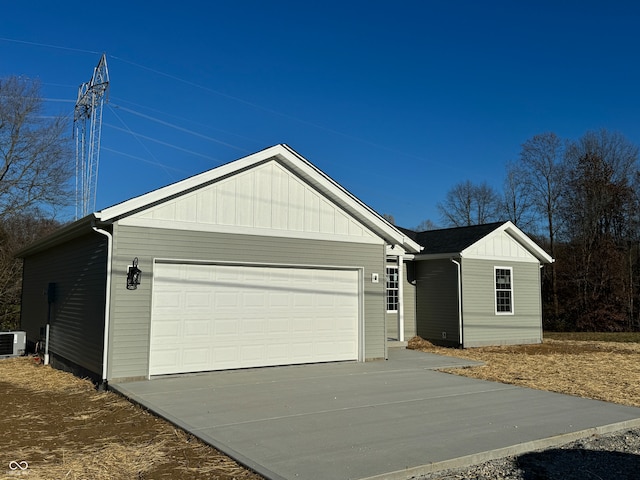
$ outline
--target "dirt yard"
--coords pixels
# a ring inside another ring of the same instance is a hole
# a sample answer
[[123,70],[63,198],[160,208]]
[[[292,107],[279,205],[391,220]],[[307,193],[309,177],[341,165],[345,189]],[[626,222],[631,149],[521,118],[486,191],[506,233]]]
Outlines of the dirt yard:
[[[0,360],[0,405],[2,412],[0,419],[0,478],[16,478],[41,479],[97,480],[118,479],[260,479],[261,477],[241,467],[232,460],[205,444],[112,392],[98,392],[90,382],[36,363],[29,357]],[[9,462],[28,462],[28,470],[10,470]]]
[[[30,356],[16,359],[0,360],[0,478],[57,479],[260,479],[257,475],[245,469],[207,445],[111,392],[97,392],[91,383],[38,364]],[[486,366],[455,370],[457,374],[609,401],[640,407],[640,343],[629,343],[548,339],[544,344],[518,347],[492,347],[464,350],[439,348],[419,339],[413,339],[410,348],[484,361]],[[28,470],[10,470],[9,462],[28,462]]]
[[418,350],[486,362],[484,366],[454,370],[450,372],[460,375],[573,395],[632,406],[640,407],[640,343],[624,342],[615,342],[545,339],[544,343],[535,345],[473,348],[463,350],[437,347],[418,338],[413,338],[408,347]]

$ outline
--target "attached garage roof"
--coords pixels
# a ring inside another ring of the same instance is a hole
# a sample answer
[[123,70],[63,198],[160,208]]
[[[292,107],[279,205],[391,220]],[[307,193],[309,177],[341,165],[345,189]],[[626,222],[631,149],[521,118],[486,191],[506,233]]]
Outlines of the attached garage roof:
[[389,244],[401,246],[407,252],[416,253],[421,250],[420,245],[398,229],[291,148],[284,144],[279,144],[253,154],[123,202],[96,212],[65,227],[39,242],[20,251],[18,255],[22,257],[32,254],[64,241],[86,231],[91,225],[104,226],[169,200],[179,197],[226,178],[245,171],[263,163],[275,160],[353,217]]

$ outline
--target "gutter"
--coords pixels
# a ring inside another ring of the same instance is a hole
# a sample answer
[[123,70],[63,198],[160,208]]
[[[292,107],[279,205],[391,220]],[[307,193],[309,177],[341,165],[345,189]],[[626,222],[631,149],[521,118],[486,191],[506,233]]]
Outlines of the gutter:
[[15,258],[24,258],[56,245],[63,243],[68,240],[76,237],[86,232],[86,228],[93,225],[93,214],[90,215],[58,229],[53,232],[44,238],[21,249],[15,253]]
[[462,288],[461,267],[461,263],[452,257],[450,257],[451,262],[457,265],[458,293],[458,311],[459,329],[460,347],[464,348],[463,326],[462,307]]
[[111,233],[92,224],[92,229],[96,232],[101,234],[107,237],[107,270],[106,281],[104,319],[103,350],[102,373],[102,380],[99,388],[106,390],[107,388],[107,371],[108,349],[109,337],[110,315],[111,291],[112,262],[113,238]]

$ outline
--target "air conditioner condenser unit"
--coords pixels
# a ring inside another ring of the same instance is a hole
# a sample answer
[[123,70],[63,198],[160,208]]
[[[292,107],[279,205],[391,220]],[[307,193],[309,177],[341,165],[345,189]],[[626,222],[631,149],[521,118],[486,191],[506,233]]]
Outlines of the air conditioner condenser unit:
[[24,355],[26,351],[26,332],[22,331],[14,331],[12,332],[0,332],[0,358],[6,358],[20,356]]

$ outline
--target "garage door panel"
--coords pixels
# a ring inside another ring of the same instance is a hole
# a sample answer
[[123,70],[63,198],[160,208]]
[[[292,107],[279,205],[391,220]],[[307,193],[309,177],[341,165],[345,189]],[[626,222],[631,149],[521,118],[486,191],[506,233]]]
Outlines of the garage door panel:
[[220,290],[214,290],[213,294],[214,298],[214,303],[221,308],[225,307],[229,307],[238,308],[240,305],[240,294],[231,292],[227,292],[223,291],[221,287],[214,287],[216,288],[220,288]]
[[285,334],[290,331],[289,321],[285,319],[279,318],[269,319],[267,325],[267,334],[276,338],[279,338]]
[[278,359],[284,362],[288,360],[290,354],[289,350],[289,345],[286,343],[269,343],[267,346],[268,351],[267,353],[269,357],[274,359]]
[[150,362],[150,375],[196,371],[329,361],[354,360],[358,358],[358,331],[360,294],[357,270],[340,270],[297,268],[157,263],[154,268],[153,301]]
[[213,336],[224,335],[229,335],[238,336],[238,323],[236,319],[224,319],[224,318],[216,321],[213,325]]
[[195,368],[199,370],[206,367],[209,363],[209,346],[199,347],[191,346],[188,348],[183,349],[182,353],[183,359],[183,364],[190,368]]
[[176,373],[171,370],[181,363],[179,351],[175,348],[170,348],[168,349],[159,347],[152,352],[150,359],[150,363],[156,366],[157,369],[165,371],[168,373]]
[[209,290],[203,291],[195,291],[189,292],[185,294],[185,308],[193,310],[200,308],[204,311],[209,311],[211,307],[211,303],[212,299]]
[[205,346],[209,346],[210,342],[207,340],[212,336],[206,327],[193,328],[193,326],[189,328],[185,328],[185,333],[182,338],[182,344],[180,348],[193,348]]
[[154,335],[160,343],[164,343],[164,341],[171,341],[171,345],[175,343],[175,339],[181,335],[181,324],[179,321],[170,319],[169,320],[163,319],[158,319],[163,321],[159,321],[155,328]]
[[168,289],[163,289],[163,292],[157,292],[159,295],[156,303],[156,307],[158,311],[163,308],[168,308],[173,309],[180,308],[180,304],[181,298],[180,292],[173,291]]
[[221,364],[228,363],[234,363],[238,361],[239,357],[239,348],[236,346],[230,346],[228,347],[218,347],[213,350],[214,361]]
[[293,293],[293,307],[300,307],[307,308],[313,306],[313,296],[309,293]]

